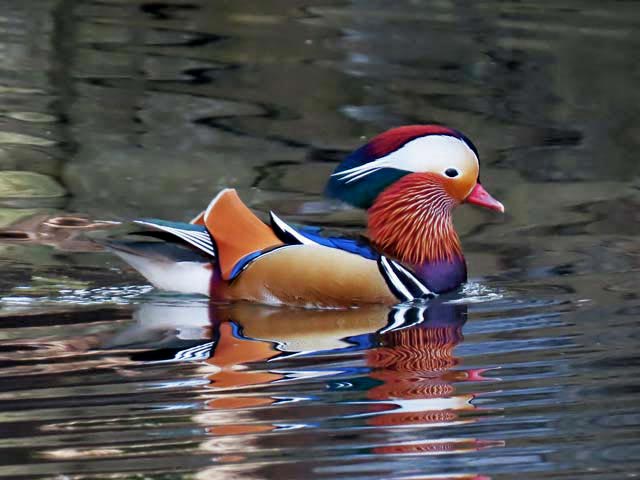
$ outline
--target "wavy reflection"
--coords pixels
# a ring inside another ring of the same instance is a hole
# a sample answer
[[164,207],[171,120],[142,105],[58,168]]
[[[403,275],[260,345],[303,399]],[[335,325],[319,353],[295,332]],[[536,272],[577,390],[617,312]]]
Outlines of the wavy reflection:
[[462,326],[466,312],[466,306],[448,306],[444,309],[441,305],[427,311],[427,318],[434,318],[425,325],[409,329],[392,330],[381,336],[381,346],[370,350],[366,354],[368,364],[373,367],[372,378],[380,380],[382,384],[371,389],[367,396],[372,400],[380,402],[396,399],[393,403],[396,407],[389,413],[383,413],[371,422],[381,425],[406,425],[418,423],[428,423],[451,422],[458,419],[457,410],[473,409],[471,402],[473,395],[455,395],[453,383],[472,378],[477,379],[477,372],[460,370],[451,370],[459,363],[453,354],[454,347],[462,340]]
[[[245,304],[214,306],[199,303],[182,305],[142,305],[136,315],[136,324],[111,339],[109,347],[141,348],[132,359],[152,363],[197,362],[197,371],[208,383],[199,391],[203,406],[192,418],[211,438],[200,445],[201,450],[211,452],[217,462],[228,464],[225,471],[246,459],[247,454],[270,457],[275,449],[293,457],[307,444],[326,446],[318,452],[318,461],[342,451],[363,459],[372,456],[465,454],[505,444],[501,441],[475,438],[458,429],[478,421],[480,410],[474,403],[473,383],[483,381],[483,369],[464,368],[454,353],[456,346],[463,340],[462,329],[467,317],[467,306],[436,300],[425,306],[401,306],[391,309],[375,307],[342,311],[328,310],[324,311],[274,308]],[[248,478],[265,478],[256,469]],[[144,349],[145,344],[155,346],[153,350]]]

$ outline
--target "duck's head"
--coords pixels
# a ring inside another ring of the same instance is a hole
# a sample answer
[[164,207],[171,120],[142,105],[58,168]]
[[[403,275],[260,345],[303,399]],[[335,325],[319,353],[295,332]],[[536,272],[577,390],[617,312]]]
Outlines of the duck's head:
[[369,211],[369,235],[382,249],[404,261],[415,264],[436,260],[448,260],[457,255],[462,257],[458,239],[451,221],[451,210],[462,203],[468,203],[503,212],[505,208],[484,189],[479,180],[479,162],[477,149],[467,137],[458,131],[440,125],[412,125],[392,129],[377,136],[347,157],[335,170],[327,186],[327,194]]

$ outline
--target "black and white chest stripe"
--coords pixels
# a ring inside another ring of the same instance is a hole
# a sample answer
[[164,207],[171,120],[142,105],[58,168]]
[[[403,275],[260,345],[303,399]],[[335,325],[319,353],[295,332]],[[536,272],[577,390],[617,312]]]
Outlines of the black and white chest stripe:
[[404,302],[410,302],[415,300],[431,298],[437,296],[427,288],[413,273],[397,262],[382,255],[378,260],[378,267],[387,285],[394,295],[400,300]]

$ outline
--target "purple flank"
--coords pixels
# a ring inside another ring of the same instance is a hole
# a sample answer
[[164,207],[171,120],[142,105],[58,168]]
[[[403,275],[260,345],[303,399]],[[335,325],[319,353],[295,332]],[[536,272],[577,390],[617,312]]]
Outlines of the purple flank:
[[442,293],[454,290],[467,280],[467,272],[465,258],[456,258],[453,262],[446,261],[432,262],[414,266],[413,270],[416,274],[433,293]]

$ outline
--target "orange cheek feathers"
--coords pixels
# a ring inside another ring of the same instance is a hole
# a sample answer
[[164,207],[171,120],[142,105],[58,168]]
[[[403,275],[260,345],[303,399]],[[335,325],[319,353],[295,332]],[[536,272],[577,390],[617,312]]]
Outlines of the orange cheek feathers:
[[466,172],[460,177],[450,179],[448,178],[442,178],[442,183],[445,190],[457,203],[462,203],[472,191],[476,184],[477,174],[477,170],[476,170]]

